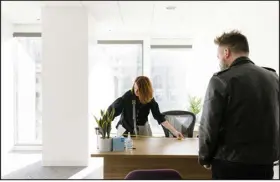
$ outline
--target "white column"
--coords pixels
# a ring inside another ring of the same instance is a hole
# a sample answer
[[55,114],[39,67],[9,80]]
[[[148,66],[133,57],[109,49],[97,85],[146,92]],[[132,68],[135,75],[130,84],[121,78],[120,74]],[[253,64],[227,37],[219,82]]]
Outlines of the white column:
[[81,7],[44,7],[42,10],[42,39],[43,43],[42,86],[43,108],[43,166],[87,166],[89,157],[88,128],[88,16],[86,10]]
[[14,145],[14,121],[16,113],[15,112],[15,83],[14,70],[15,72],[14,65],[14,56],[13,30],[13,24],[4,16],[6,15],[1,14],[1,53],[1,157],[4,161],[7,153],[11,150]]

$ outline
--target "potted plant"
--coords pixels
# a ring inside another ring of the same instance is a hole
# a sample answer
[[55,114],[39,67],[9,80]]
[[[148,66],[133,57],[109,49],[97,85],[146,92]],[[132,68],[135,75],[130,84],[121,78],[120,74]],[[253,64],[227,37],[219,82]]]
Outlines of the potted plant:
[[107,152],[112,150],[112,138],[110,138],[111,126],[112,120],[113,122],[114,114],[114,109],[110,112],[103,112],[105,111],[101,110],[101,115],[100,119],[96,119],[98,118],[94,116],[95,119],[98,125],[98,129],[99,133],[101,136],[99,142],[99,150],[103,152]]
[[201,98],[193,96],[192,98],[190,95],[189,100],[190,105],[189,107],[189,111],[193,113],[195,116],[196,114],[196,118],[198,122],[198,118],[197,116],[200,112],[202,108],[201,100],[202,100]]

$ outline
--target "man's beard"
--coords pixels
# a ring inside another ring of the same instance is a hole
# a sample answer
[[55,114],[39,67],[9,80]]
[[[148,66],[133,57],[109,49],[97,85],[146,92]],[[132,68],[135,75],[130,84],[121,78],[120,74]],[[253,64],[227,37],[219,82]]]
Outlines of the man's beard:
[[224,61],[220,61],[219,67],[220,65],[220,70],[222,71],[226,69],[228,69],[229,66],[225,64],[225,62]]

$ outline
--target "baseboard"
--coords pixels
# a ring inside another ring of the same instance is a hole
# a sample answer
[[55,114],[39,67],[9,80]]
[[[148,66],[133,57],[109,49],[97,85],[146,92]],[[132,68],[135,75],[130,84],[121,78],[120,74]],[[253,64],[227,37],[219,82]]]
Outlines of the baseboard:
[[89,162],[88,160],[84,161],[45,161],[43,160],[42,162],[42,166],[46,166],[44,167],[51,166],[76,166],[87,167]]

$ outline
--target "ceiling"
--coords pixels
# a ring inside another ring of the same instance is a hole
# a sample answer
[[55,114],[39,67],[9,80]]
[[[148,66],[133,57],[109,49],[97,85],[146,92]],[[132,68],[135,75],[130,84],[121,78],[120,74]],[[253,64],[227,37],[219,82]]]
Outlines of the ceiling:
[[[278,1],[271,2],[259,1],[251,1],[243,2],[237,1],[233,2],[227,1],[203,1],[131,1],[5,1],[1,1],[1,12],[9,18],[12,23],[17,24],[41,24],[41,8],[45,6],[81,6],[86,8],[89,14],[90,19],[98,24],[98,28],[103,31],[129,30],[140,31],[155,31],[153,32],[175,31],[179,33],[182,31],[192,33],[196,31],[205,31],[205,27],[207,27],[207,32],[216,27],[239,26],[245,25],[253,19],[259,18],[262,13],[273,18],[279,17]],[[167,7],[175,7],[175,10],[167,10]]]

